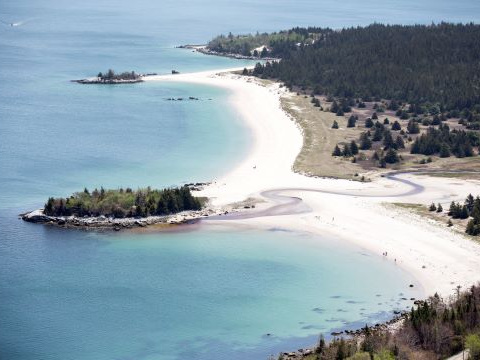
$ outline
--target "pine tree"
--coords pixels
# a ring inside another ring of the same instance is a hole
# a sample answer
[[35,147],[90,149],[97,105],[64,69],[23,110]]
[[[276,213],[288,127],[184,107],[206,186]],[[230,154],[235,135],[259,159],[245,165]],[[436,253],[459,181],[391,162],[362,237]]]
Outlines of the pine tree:
[[335,113],[337,113],[339,109],[339,107],[336,101],[335,100],[332,103],[331,107],[330,105],[330,112]]
[[356,119],[353,115],[349,117],[347,124],[347,128],[350,128],[355,127],[356,123]]
[[348,157],[352,156],[352,152],[349,145],[347,144],[345,144],[343,149],[342,154],[344,157]]
[[332,156],[341,156],[342,154],[342,152],[338,145],[336,145],[333,152],[332,151]]
[[391,128],[394,131],[399,131],[401,130],[401,126],[399,122],[396,120],[395,120],[392,125]]
[[439,156],[442,158],[450,157],[450,150],[447,144],[443,143],[442,144],[440,148],[440,151]]
[[359,150],[357,145],[355,141],[353,139],[350,144],[350,148],[351,154],[356,155],[358,154],[358,150]]
[[399,159],[396,150],[395,150],[392,148],[390,148],[386,153],[384,159],[386,163],[390,163],[391,164],[399,162]]
[[370,128],[373,127],[374,124],[371,118],[367,118],[365,121],[365,126],[366,128]]
[[476,226],[475,221],[476,220],[472,219],[468,221],[465,232],[470,235],[474,236],[478,235],[479,231],[479,229],[477,225]]
[[437,209],[434,203],[432,203],[429,208],[429,212],[430,211],[432,212],[437,210]]
[[418,123],[413,120],[410,120],[408,123],[407,128],[407,132],[408,130],[409,134],[417,134],[421,131],[420,130]]
[[472,212],[475,204],[475,200],[472,194],[469,194],[465,200],[465,203],[464,203],[467,208],[469,212]]
[[439,213],[443,212],[443,208],[441,204],[439,203],[438,203],[436,212]]
[[379,127],[375,127],[375,130],[372,139],[372,141],[381,141],[383,137],[383,128]]
[[402,137],[400,136],[401,135],[397,136],[395,143],[397,149],[404,149],[405,147],[405,145]]
[[396,145],[394,141],[391,133],[390,130],[385,130],[383,133],[384,138],[383,142],[384,148],[384,150],[387,150],[391,148],[396,149]]
[[338,123],[335,119],[332,125],[332,129],[338,129],[339,127]]
[[367,150],[371,148],[372,144],[372,142],[366,132],[363,132],[360,137],[360,149],[363,150]]

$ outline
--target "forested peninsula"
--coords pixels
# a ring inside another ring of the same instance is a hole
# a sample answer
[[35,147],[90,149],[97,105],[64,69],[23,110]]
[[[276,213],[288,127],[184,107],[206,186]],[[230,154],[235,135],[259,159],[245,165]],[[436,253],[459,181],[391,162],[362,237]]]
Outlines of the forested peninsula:
[[208,43],[207,48],[216,52],[249,54],[261,60],[273,56],[282,60],[258,62],[253,70],[244,69],[243,74],[279,82],[298,96],[282,99],[282,106],[313,140],[306,143],[295,165],[296,170],[309,175],[364,179],[361,174],[370,171],[385,168],[406,170],[451,168],[457,170],[480,170],[477,165],[467,159],[478,156],[480,141],[480,40],[480,25],[441,23],[440,24],[407,26],[374,24],[366,27],[345,28],[339,31],[320,27],[296,28],[269,34],[236,35],[218,36]]
[[277,79],[284,82],[287,87],[309,88],[316,94],[323,94],[346,98],[361,98],[367,100],[371,98],[393,99],[419,106],[438,105],[443,110],[473,110],[478,114],[480,99],[480,65],[478,61],[480,54],[480,25],[443,23],[436,25],[418,25],[412,26],[375,24],[365,27],[348,28],[337,31],[327,28],[296,28],[278,33],[234,36],[220,36],[212,40],[206,47],[216,51],[245,53],[254,52],[256,47],[264,47],[266,51],[262,54],[280,57],[282,61],[257,65],[253,74],[265,78]]

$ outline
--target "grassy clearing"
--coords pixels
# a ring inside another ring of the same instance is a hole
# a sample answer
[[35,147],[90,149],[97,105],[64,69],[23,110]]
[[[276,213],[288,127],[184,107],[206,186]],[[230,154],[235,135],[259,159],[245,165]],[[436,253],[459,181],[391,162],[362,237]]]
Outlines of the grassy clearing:
[[[294,118],[302,130],[304,139],[303,147],[294,164],[294,169],[299,172],[311,175],[339,178],[345,178],[349,179],[356,178],[355,174],[362,172],[362,168],[356,164],[353,164],[349,159],[332,157],[331,153],[337,143],[348,142],[352,140],[357,140],[361,132],[360,128],[346,128],[347,122],[346,117],[338,116],[329,112],[322,111],[312,105],[310,97],[293,95],[282,97],[281,102],[283,108],[288,114]],[[335,119],[339,125],[339,129],[332,129],[332,124]]]
[[404,210],[419,216],[423,218],[427,218],[433,220],[437,222],[439,226],[447,227],[448,220],[451,220],[453,225],[450,228],[457,233],[468,238],[473,240],[478,241],[478,237],[471,236],[465,233],[466,226],[469,219],[454,219],[447,215],[448,209],[444,208],[443,212],[439,213],[433,211],[429,211],[428,208],[429,205],[412,203],[402,203],[397,202],[393,203],[385,203],[384,205],[387,207],[392,207]]
[[[311,101],[311,97],[303,93],[297,94],[291,93],[280,98],[282,107],[295,120],[302,130],[304,139],[303,147],[294,164],[294,169],[299,172],[314,176],[318,176],[351,179],[359,179],[363,174],[367,178],[386,171],[378,167],[378,163],[373,158],[374,152],[382,148],[382,143],[374,143],[372,150],[361,151],[356,158],[357,162],[352,164],[352,158],[335,157],[331,155],[334,148],[337,144],[341,147],[355,139],[358,145],[361,133],[368,130],[365,126],[365,119],[372,116],[375,111],[373,107],[374,103],[366,103],[365,109],[352,108],[352,112],[339,117],[328,111],[331,104],[323,97],[319,97],[322,107],[327,111],[321,111],[319,107],[314,107]],[[469,158],[457,158],[453,156],[446,158],[435,156],[414,155],[410,153],[411,144],[418,135],[405,135],[404,140],[406,148],[398,152],[403,160],[399,163],[387,166],[387,170],[432,170],[431,175],[438,176],[480,180],[480,158],[477,156]],[[402,120],[392,111],[386,110],[378,113],[378,119],[382,124],[387,117],[390,124],[397,120],[401,125],[402,129],[406,130],[408,120]],[[357,126],[353,128],[347,128],[347,118],[351,115],[358,116]],[[461,127],[454,118],[446,122],[452,129]],[[429,126],[420,125],[421,133],[425,132]],[[336,120],[340,129],[332,129],[332,125]],[[392,131],[395,138],[399,131]]]

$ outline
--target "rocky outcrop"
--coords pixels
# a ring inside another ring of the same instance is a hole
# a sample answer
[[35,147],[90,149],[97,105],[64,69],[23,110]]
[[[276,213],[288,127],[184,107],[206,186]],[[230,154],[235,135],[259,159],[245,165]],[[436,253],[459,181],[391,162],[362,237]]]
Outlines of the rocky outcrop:
[[162,216],[152,216],[140,218],[118,218],[102,216],[91,217],[87,216],[83,217],[73,216],[49,216],[44,213],[43,209],[39,209],[20,215],[21,219],[27,222],[52,225],[63,227],[72,228],[99,229],[108,229],[118,231],[124,229],[139,227],[144,227],[156,224],[179,224],[188,223],[206,217],[224,214],[223,210],[204,209],[199,211],[186,211],[172,215]]
[[194,51],[199,52],[206,55],[209,55],[225,57],[236,59],[248,60],[267,61],[279,61],[282,59],[271,57],[263,57],[263,58],[252,56],[237,54],[233,53],[219,52],[211,50],[204,45],[181,45],[176,48],[186,49],[190,49]]
[[104,84],[108,85],[115,84],[128,84],[139,83],[145,81],[141,78],[137,79],[103,79],[99,78],[94,78],[74,80],[71,81],[81,84]]

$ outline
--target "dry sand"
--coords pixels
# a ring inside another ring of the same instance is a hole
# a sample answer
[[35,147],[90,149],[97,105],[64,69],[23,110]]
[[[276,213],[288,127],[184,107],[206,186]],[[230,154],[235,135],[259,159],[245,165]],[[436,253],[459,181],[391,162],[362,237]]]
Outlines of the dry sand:
[[343,180],[307,177],[293,172],[292,166],[302,146],[302,133],[295,123],[280,107],[280,96],[288,96],[285,89],[276,84],[266,85],[254,79],[226,73],[232,69],[187,74],[148,77],[146,81],[177,81],[210,85],[224,88],[230,92],[230,101],[251,131],[253,143],[245,159],[232,171],[215,182],[197,195],[211,197],[213,206],[219,207],[248,198],[261,198],[265,200],[253,212],[271,207],[277,203],[275,196],[266,198],[260,194],[267,190],[278,189],[274,194],[301,198],[309,211],[280,215],[266,211],[269,216],[257,216],[228,220],[236,223],[261,228],[280,227],[328,236],[338,241],[351,242],[380,256],[387,251],[386,260],[395,262],[409,272],[420,283],[427,295],[433,295],[436,291],[443,296],[453,295],[457,286],[467,287],[480,281],[480,247],[479,243],[434,221],[385,204],[396,202],[429,204],[441,202],[446,210],[452,200],[462,201],[468,193],[480,194],[480,182],[407,174],[396,176],[401,180],[408,180],[410,184],[378,176],[373,182],[365,183]]

